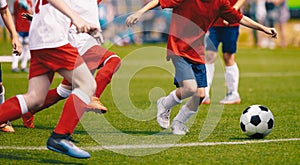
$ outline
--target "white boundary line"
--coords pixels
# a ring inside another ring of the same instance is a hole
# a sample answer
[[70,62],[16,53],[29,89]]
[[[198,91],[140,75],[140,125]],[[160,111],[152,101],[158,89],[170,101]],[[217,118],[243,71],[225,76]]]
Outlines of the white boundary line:
[[[280,139],[260,140],[247,140],[243,141],[227,142],[198,142],[192,143],[172,144],[156,144],[136,145],[125,145],[105,146],[100,146],[86,147],[82,147],[83,149],[88,150],[94,151],[98,151],[106,149],[111,150],[134,149],[152,149],[159,148],[184,147],[206,146],[229,145],[238,145],[251,144],[266,143],[279,142],[300,141],[300,138],[290,138],[286,139]],[[0,150],[7,150],[5,149],[14,150],[46,150],[48,149],[44,146],[36,146],[38,147],[30,146],[23,147],[13,146],[0,146]]]

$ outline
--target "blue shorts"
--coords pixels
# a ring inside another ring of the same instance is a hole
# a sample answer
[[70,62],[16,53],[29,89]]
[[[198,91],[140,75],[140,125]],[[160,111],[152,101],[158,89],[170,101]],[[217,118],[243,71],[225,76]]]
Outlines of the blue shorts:
[[202,88],[207,87],[206,69],[205,64],[195,64],[190,62],[189,60],[179,56],[171,56],[172,61],[175,68],[175,73],[174,84],[178,87],[180,86],[178,82],[182,82],[184,80],[194,79],[197,83],[198,88]]
[[216,52],[218,51],[218,47],[221,42],[222,44],[222,52],[225,53],[236,53],[237,47],[237,42],[239,34],[239,26],[236,26],[232,27],[211,27],[209,30],[209,34],[206,38],[206,45],[205,49],[208,50]]
[[18,34],[19,36],[24,38],[29,36],[29,32],[18,32]]

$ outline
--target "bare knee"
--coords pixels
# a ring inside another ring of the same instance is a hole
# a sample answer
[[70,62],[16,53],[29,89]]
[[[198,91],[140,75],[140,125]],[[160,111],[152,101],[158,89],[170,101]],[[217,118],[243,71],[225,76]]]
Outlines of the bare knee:
[[42,107],[44,103],[45,99],[45,97],[38,94],[34,92],[30,92],[32,93],[28,93],[24,95],[23,96],[25,101],[27,105],[27,107],[29,111],[37,109]]
[[205,61],[207,64],[211,64],[214,63],[217,57],[217,53],[213,51],[206,51],[205,56]]

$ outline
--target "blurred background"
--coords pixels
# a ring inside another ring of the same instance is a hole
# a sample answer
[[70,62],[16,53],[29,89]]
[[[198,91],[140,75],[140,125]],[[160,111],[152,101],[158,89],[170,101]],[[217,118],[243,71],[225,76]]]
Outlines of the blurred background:
[[[116,44],[115,45],[123,46],[133,44],[167,42],[169,24],[171,16],[172,10],[168,9],[161,10],[161,8],[157,8],[145,14],[137,25],[132,28],[126,27],[125,22],[126,17],[131,13],[137,10],[151,0],[103,0],[99,6],[99,21],[102,27],[106,45]],[[261,34],[241,26],[239,41],[239,46],[254,46],[273,49],[276,47],[283,47],[291,46],[296,47],[300,46],[300,0],[280,0],[283,1],[273,7],[271,11],[266,7],[266,2],[272,2],[272,0],[247,0],[247,1],[242,10],[244,14],[263,24],[276,27],[279,33],[279,38],[275,41],[270,41]],[[11,39],[4,26],[2,20],[0,18],[0,42],[6,42]],[[9,4],[9,8],[13,14],[13,6],[14,0],[7,0]],[[280,18],[280,16],[284,16],[284,18]],[[273,0],[276,1],[281,1],[279,0]]]

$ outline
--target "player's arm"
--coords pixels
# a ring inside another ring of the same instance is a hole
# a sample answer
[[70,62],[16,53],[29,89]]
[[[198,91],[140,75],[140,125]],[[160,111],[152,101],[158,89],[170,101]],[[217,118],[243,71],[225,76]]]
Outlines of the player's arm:
[[1,15],[4,23],[6,26],[12,37],[12,41],[13,53],[16,53],[17,55],[21,55],[22,51],[22,46],[20,42],[19,43],[18,35],[17,31],[16,31],[12,16],[8,8],[7,8],[3,10],[0,10]]
[[139,10],[131,15],[127,17],[126,22],[127,26],[129,26],[130,27],[138,22],[143,14],[148,11],[158,6],[159,6],[159,0],[152,0]]
[[96,39],[99,44],[103,43],[103,38],[101,34],[101,30],[95,25],[91,24],[87,22],[83,19],[62,0],[48,0],[49,3],[61,12],[71,19],[71,21],[76,27],[77,32],[82,33],[87,33],[89,34]]
[[233,9],[234,8],[237,10],[241,9],[241,8],[244,4],[246,1],[247,0],[239,0],[233,5]]
[[[234,9],[239,10],[240,10],[243,5],[245,4],[246,0],[238,0],[233,6]],[[229,23],[225,20],[223,20],[223,22],[225,25],[229,25]]]
[[247,27],[257,30],[261,31],[269,35],[273,38],[277,38],[277,32],[275,28],[273,28],[267,27],[258,23],[254,21],[248,17],[247,16],[243,16],[241,20],[240,19],[240,24],[241,24]]
[[49,3],[61,12],[71,19],[71,21],[76,27],[78,32],[87,32],[87,33],[91,32],[95,30],[99,30],[97,26],[88,23],[84,20],[73,10],[63,1],[61,0],[48,0]]

